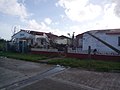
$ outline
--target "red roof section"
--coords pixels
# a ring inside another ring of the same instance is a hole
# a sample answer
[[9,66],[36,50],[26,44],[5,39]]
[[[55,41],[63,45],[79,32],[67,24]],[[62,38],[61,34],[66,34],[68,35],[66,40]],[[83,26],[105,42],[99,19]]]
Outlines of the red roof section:
[[37,35],[43,35],[44,33],[45,32],[40,32],[34,31],[30,31],[30,34]]
[[58,37],[62,39],[68,38],[66,39],[71,39],[69,37],[62,35]]
[[48,37],[49,38],[57,38],[58,36],[51,33],[40,32],[36,31],[30,31],[30,34],[37,35],[42,35],[46,34]]
[[112,32],[105,33],[108,35],[120,35],[120,31],[114,31]]
[[83,37],[83,33],[81,34],[79,34],[75,37],[78,38],[82,38]]
[[37,35],[42,35],[42,37],[45,33],[48,37],[48,38],[55,39],[55,38],[59,38],[60,37],[56,35],[51,33],[39,32],[37,31],[25,30],[22,29],[18,32],[22,31],[26,32],[30,34]]
[[117,29],[106,29],[96,30],[92,30],[89,32],[94,31],[98,31],[100,34],[100,32],[105,33],[108,35],[120,35],[120,29],[119,28]]

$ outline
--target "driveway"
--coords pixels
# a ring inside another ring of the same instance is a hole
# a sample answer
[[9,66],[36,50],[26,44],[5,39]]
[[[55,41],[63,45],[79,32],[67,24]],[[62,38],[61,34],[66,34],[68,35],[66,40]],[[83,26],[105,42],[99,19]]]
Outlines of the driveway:
[[[120,90],[120,73],[112,73],[102,72],[98,72],[83,70],[75,68],[65,68],[58,65],[57,67],[49,65],[36,63],[23,61],[11,59],[5,58],[1,58],[0,61],[0,86],[2,90],[24,90]],[[6,88],[7,87],[9,88]]]

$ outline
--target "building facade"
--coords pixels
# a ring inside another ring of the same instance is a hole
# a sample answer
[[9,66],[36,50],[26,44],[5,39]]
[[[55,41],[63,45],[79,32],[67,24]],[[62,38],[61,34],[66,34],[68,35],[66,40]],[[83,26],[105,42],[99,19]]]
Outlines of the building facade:
[[47,35],[45,33],[41,32],[38,33],[38,32],[26,30],[20,30],[20,31],[13,35],[11,40],[13,44],[17,51],[23,52],[21,51],[23,51],[29,47],[35,47],[44,48],[48,48],[49,44],[50,45]]
[[118,54],[120,50],[120,29],[111,29],[109,30],[95,30],[87,32],[86,31],[83,35],[82,42],[82,47],[83,45],[82,50],[85,51],[83,50],[88,50],[90,46],[90,48],[93,52],[95,50],[99,53],[111,53]]

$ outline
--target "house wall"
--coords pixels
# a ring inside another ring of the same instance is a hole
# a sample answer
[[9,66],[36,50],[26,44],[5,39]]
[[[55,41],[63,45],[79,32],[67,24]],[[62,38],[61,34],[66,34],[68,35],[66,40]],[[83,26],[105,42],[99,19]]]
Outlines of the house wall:
[[[86,32],[83,36],[83,46],[82,50],[88,50],[88,47],[91,46],[91,49],[94,49],[92,50],[97,49],[98,52],[103,53],[105,52],[108,53],[106,52],[111,53],[117,53],[110,48],[99,41],[88,34]],[[120,50],[120,46],[118,46],[118,37],[120,37],[120,35],[107,35],[104,33],[95,33],[94,35],[103,40],[109,44],[113,46],[119,50]]]
[[82,48],[83,46],[83,39],[81,38],[79,39],[77,45],[78,43],[77,47]]
[[96,49],[96,43],[98,41],[86,33],[83,35],[83,45],[81,46],[83,46],[82,50],[88,50],[88,47],[91,46],[91,49]]
[[20,32],[16,34],[11,38],[33,38],[34,36],[24,31],[20,31]]
[[20,41],[25,41],[27,45],[34,45],[35,43],[35,36],[28,33],[28,32],[22,31],[20,31],[12,36],[12,40],[13,42],[18,44],[18,48],[20,47],[19,43],[20,45]]
[[49,40],[47,36],[43,35],[44,36],[40,35],[35,35],[35,42],[37,43],[38,47],[43,48],[47,48],[50,43],[49,44]]
[[59,44],[68,44],[68,40],[66,39],[56,39],[56,43]]

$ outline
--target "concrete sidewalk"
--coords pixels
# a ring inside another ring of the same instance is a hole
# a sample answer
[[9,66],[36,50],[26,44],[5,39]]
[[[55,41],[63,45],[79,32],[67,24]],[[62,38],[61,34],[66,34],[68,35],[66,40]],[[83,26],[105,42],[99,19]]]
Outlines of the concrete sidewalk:
[[101,72],[87,71],[74,68],[73,68],[66,70],[58,74],[54,75],[51,77],[47,77],[47,78],[30,85],[28,85],[28,86],[21,89],[22,90],[120,90],[120,73],[113,73]]

